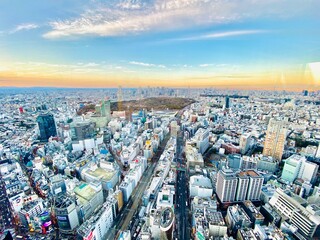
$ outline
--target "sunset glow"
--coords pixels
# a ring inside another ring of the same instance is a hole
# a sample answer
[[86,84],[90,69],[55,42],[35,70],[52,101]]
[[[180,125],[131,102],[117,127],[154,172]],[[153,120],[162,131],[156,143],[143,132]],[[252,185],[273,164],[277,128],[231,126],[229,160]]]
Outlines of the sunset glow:
[[275,1],[231,1],[175,0],[131,1],[126,0],[116,1],[69,1],[45,3],[39,0],[27,2],[5,0],[0,3],[0,86],[11,86],[26,87],[35,86],[68,87],[115,87],[119,85],[130,87],[146,86],[247,88],[254,89],[280,89],[300,90],[306,88],[315,90],[319,89],[320,50],[318,40],[320,36],[318,8],[319,1],[307,1],[298,0],[293,3],[285,0]]

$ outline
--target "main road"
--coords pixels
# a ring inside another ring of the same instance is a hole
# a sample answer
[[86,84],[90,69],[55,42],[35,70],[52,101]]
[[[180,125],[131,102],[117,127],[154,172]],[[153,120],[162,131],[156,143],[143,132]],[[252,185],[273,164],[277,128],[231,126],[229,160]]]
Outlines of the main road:
[[109,230],[106,236],[106,239],[116,239],[117,235],[121,231],[127,230],[131,220],[136,212],[141,203],[141,199],[146,188],[153,174],[158,161],[165,148],[166,145],[170,137],[168,133],[167,135],[160,145],[155,155],[151,158],[151,163],[148,168],[144,173],[141,179],[138,184],[133,191],[133,192],[129,201],[121,212],[121,214],[116,217],[113,227]]
[[[188,209],[189,207],[188,180],[185,167],[186,166],[185,159],[182,154],[183,151],[184,141],[183,131],[180,131],[177,137],[176,152],[176,159],[178,167],[177,170],[176,193],[176,209],[175,211],[176,215],[177,227],[175,235],[177,239],[189,240],[190,238]],[[180,111],[177,117],[178,124],[180,124],[180,118],[183,112],[184,111]]]

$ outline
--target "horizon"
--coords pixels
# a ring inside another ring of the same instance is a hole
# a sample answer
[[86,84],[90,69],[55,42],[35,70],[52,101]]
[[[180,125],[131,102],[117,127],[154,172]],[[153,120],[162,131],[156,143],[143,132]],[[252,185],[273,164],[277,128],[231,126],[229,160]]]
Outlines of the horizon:
[[1,14],[0,23],[0,86],[19,87],[39,86],[44,87],[81,87],[85,88],[116,87],[120,85],[126,87],[139,87],[152,86],[181,88],[181,87],[204,88],[208,87],[258,90],[287,89],[291,91],[312,90],[320,90],[320,48],[318,40],[320,35],[320,18],[317,10],[320,6],[320,2],[315,0],[306,1],[298,0],[294,2],[285,0],[275,1],[259,1],[245,0],[240,3],[236,1],[174,0],[146,0],[76,1],[72,0],[48,3],[38,0],[30,2],[11,1],[5,0],[0,3]]

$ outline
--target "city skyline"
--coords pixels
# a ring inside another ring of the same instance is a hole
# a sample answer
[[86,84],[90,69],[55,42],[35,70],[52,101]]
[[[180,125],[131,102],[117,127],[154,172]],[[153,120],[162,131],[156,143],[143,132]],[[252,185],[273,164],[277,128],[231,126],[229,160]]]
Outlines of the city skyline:
[[157,0],[89,1],[66,1],[49,3],[37,0],[32,2],[4,1],[0,3],[1,14],[0,19],[0,87],[7,86],[23,87],[38,86],[63,87],[116,87],[120,85],[125,87],[154,86],[179,87],[212,87],[245,89],[296,90],[309,89],[318,91],[320,83],[320,49],[318,40],[320,33],[319,27],[320,19],[317,11],[320,3],[314,0],[306,1],[256,1],[246,0],[242,1],[172,0],[161,1]]

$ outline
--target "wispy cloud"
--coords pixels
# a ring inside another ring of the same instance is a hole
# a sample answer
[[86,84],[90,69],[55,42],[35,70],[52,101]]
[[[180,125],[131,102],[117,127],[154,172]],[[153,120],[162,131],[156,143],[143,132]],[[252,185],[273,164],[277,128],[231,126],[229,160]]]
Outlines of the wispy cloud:
[[25,31],[34,29],[39,28],[39,25],[32,23],[24,23],[22,24],[21,24],[17,26],[11,31],[9,32],[11,33],[15,33],[21,31]]
[[215,64],[210,64],[206,63],[204,64],[200,64],[199,67],[204,68],[208,67],[215,66]]
[[144,67],[153,67],[162,68],[166,68],[166,67],[165,65],[157,64],[159,65],[155,64],[142,62],[133,61],[128,62],[132,65],[136,65]]
[[18,73],[22,75],[34,75],[36,72],[42,75],[53,75],[62,74],[66,75],[71,74],[88,73],[97,74],[126,72],[131,70],[123,66],[115,65],[106,63],[98,62],[100,63],[94,62],[80,62],[72,64],[59,64],[55,63],[39,62],[32,61],[30,62],[16,62],[7,66],[0,66],[0,72],[10,71],[13,72]]
[[[182,38],[171,39],[168,41],[189,41],[206,40],[222,38],[238,36],[245,35],[250,35],[264,33],[268,32],[269,31],[261,30],[239,30],[235,31],[229,31],[210,33],[202,35],[188,37]],[[204,64],[202,67],[206,67]]]
[[[262,17],[275,17],[279,18],[291,16],[296,16],[298,12],[306,8],[310,8],[312,4],[306,4],[304,0],[297,0],[294,5],[288,4],[288,0],[279,0],[261,1],[251,0],[235,1],[217,0],[213,1],[207,0],[124,0],[120,1],[96,1],[92,3],[90,8],[81,13],[78,17],[53,21],[49,23],[51,29],[42,36],[51,39],[86,36],[122,36],[130,34],[137,34],[149,31],[163,31],[203,26],[223,24]],[[215,38],[228,36],[232,36],[251,33],[239,32],[233,32],[228,35],[218,34],[202,37],[206,38]],[[296,6],[299,6],[298,10]]]

